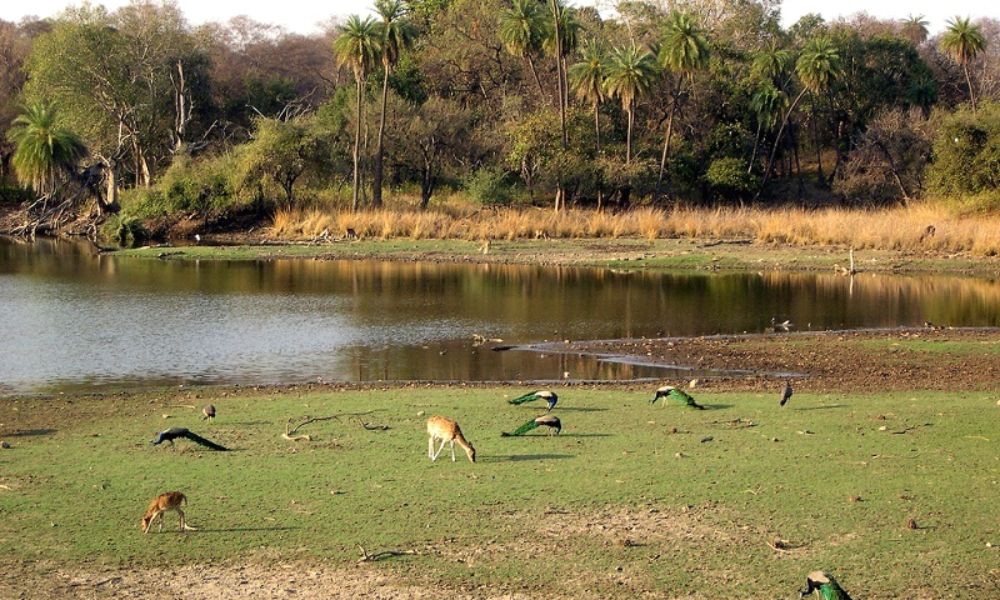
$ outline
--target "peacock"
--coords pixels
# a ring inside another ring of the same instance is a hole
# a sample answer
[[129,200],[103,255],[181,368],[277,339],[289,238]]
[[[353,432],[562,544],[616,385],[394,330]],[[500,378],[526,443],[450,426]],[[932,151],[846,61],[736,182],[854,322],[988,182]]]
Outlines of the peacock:
[[673,386],[662,386],[657,390],[654,397],[651,401],[651,405],[661,398],[666,398],[676,403],[681,403],[687,406],[699,409],[704,410],[704,406],[700,405],[689,395],[685,392]]
[[186,428],[175,427],[158,433],[155,439],[150,443],[157,446],[165,441],[170,442],[173,446],[173,440],[181,437],[186,438],[196,443],[214,450],[223,451],[227,451],[228,449],[203,437],[197,435],[191,432]]
[[807,576],[807,588],[800,592],[800,597],[804,598],[814,593],[823,600],[852,600],[849,595],[836,581],[832,576],[822,571],[814,571]]
[[523,424],[512,433],[502,432],[501,435],[505,437],[510,436],[520,436],[541,426],[545,426],[550,427],[550,434],[559,434],[561,431],[561,423],[559,418],[553,415],[547,414],[531,420]]
[[211,419],[214,421],[214,419],[216,416],[216,407],[212,404],[208,404],[203,408],[202,413],[203,415],[202,420]]
[[556,405],[558,398],[556,394],[547,390],[542,390],[530,393],[508,401],[510,404],[517,405],[540,399],[547,401],[547,412],[552,410],[552,408]]

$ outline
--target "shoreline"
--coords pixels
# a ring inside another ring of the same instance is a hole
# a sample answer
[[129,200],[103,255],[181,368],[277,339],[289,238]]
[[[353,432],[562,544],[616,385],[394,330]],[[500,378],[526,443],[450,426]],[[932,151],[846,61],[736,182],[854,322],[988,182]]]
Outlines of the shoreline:
[[[117,250],[106,254],[119,257],[168,260],[375,260],[486,265],[515,265],[551,267],[600,268],[636,272],[739,272],[780,271],[796,273],[826,273],[847,277],[850,248],[830,245],[800,246],[778,244],[762,244],[738,240],[672,238],[651,240],[636,238],[595,238],[492,241],[486,253],[482,243],[462,240],[412,240],[395,238],[327,241],[319,243],[249,239],[244,236],[206,236],[204,245],[180,245],[168,244]],[[916,252],[897,250],[855,250],[856,276],[868,274],[930,274],[983,277],[1000,275],[1000,257],[975,257],[967,253]]]

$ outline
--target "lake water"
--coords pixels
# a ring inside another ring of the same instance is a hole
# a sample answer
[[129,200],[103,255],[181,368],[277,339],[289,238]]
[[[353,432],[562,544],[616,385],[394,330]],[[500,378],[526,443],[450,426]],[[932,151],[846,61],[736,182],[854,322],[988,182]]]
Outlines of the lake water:
[[851,279],[830,274],[747,273],[735,274],[659,274],[575,268],[364,261],[281,260],[236,262],[147,260],[95,255],[89,246],[48,239],[29,244],[0,238],[0,393],[158,384],[205,383],[265,384],[312,381],[477,380],[635,379],[694,374],[575,355],[491,350],[498,342],[474,346],[473,335],[502,339],[505,345],[547,341],[754,332],[766,331],[773,317],[791,320],[798,329],[832,329],[910,325],[1000,326],[1000,284],[993,280],[942,276],[897,276],[862,274]]

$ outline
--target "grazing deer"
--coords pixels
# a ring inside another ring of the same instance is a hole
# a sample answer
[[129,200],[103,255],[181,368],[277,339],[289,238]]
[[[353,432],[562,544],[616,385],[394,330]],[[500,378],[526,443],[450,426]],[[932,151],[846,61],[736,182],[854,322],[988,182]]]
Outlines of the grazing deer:
[[[450,442],[452,462],[456,460],[454,448],[456,442],[463,448],[471,463],[476,463],[476,450],[466,439],[456,421],[442,416],[431,416],[427,422],[427,430],[429,437],[428,456],[434,462],[443,449],[446,442]],[[440,440],[440,445],[435,453],[434,446],[436,440]]]
[[158,531],[162,531],[164,517],[164,513],[171,510],[175,511],[179,514],[180,530],[182,532],[193,529],[192,527],[186,525],[184,513],[181,509],[181,505],[186,503],[186,498],[183,493],[174,491],[175,492],[167,492],[156,497],[150,504],[144,516],[141,521],[141,526],[143,533],[148,533],[153,521],[159,517],[159,527]]

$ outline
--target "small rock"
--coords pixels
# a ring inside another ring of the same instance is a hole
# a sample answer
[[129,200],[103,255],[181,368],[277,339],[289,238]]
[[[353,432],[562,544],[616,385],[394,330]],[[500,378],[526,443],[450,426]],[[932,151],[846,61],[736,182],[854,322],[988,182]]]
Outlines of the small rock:
[[849,502],[853,503],[857,503],[862,501],[862,497],[857,495],[853,495],[848,498]]
[[418,417],[421,417],[425,415],[425,411],[418,411],[417,414]]
[[713,441],[714,437],[712,436],[706,436],[699,441],[702,443],[704,443]]
[[915,530],[919,529],[919,525],[917,523],[914,518],[911,518],[907,520],[906,524],[906,528],[910,530]]
[[675,458],[682,458],[686,455],[682,454],[684,453],[678,452],[674,454]]
[[885,431],[887,430],[887,426],[883,425],[878,428],[879,431]]
[[8,442],[4,441],[0,441],[0,448],[5,449],[9,449],[12,447],[11,446]]

